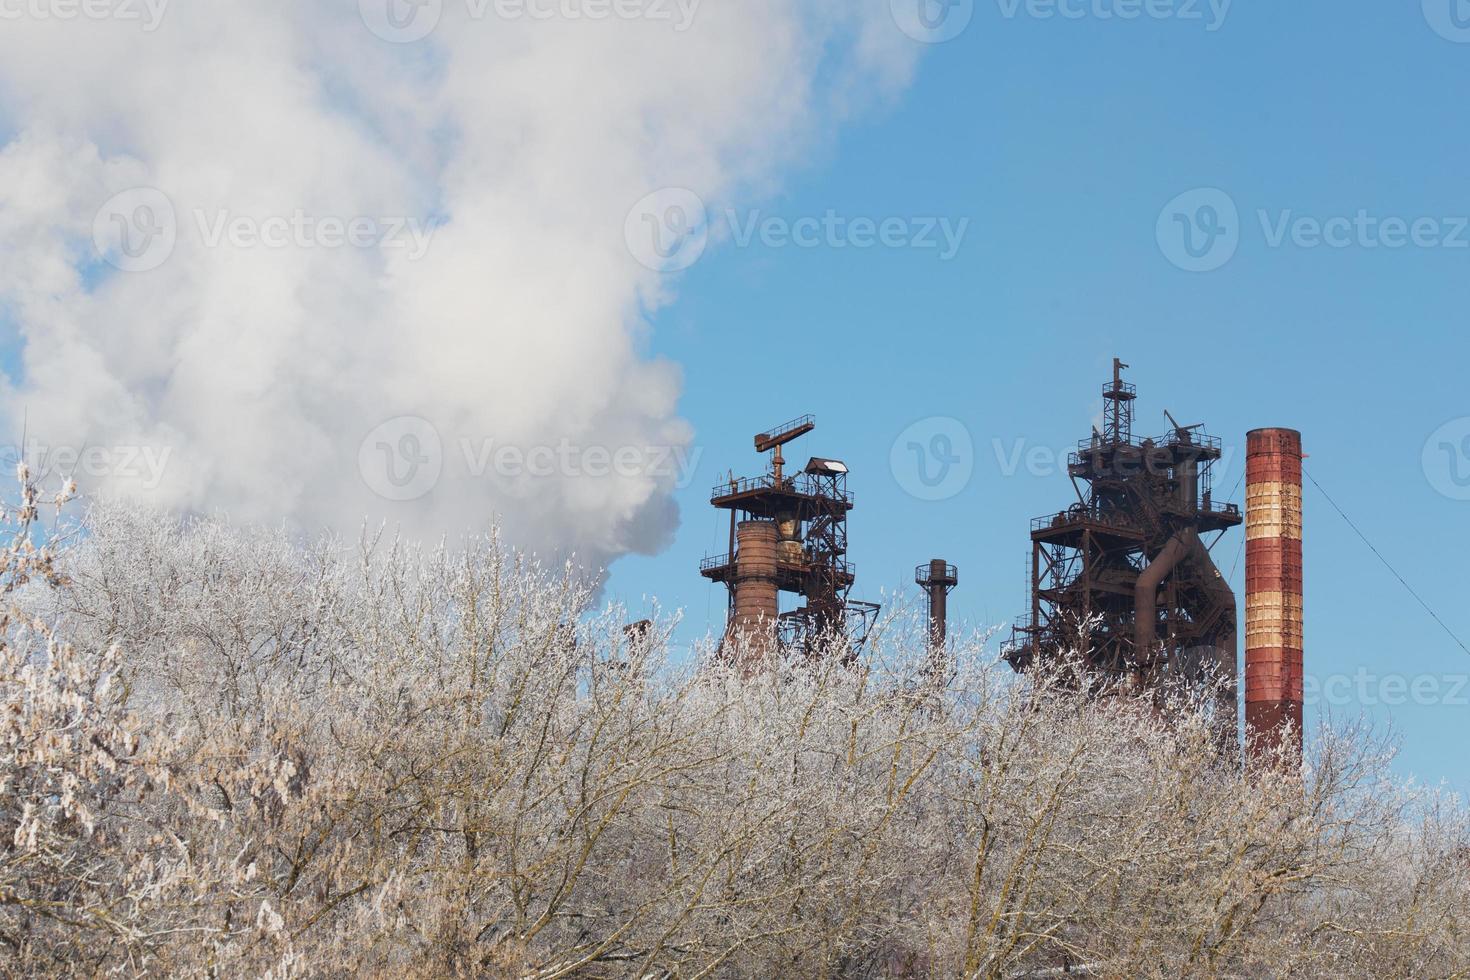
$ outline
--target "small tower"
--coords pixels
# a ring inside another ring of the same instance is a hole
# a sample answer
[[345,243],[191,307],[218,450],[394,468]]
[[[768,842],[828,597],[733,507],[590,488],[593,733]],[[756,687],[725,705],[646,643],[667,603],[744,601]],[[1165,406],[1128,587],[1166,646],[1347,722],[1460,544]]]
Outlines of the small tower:
[[929,596],[929,641],[931,649],[936,657],[942,655],[947,639],[947,596],[958,584],[958,569],[943,559],[934,559],[928,563],[917,567],[915,573],[915,581]]
[[[752,660],[774,651],[812,656],[823,639],[846,637],[848,658],[855,657],[878,610],[878,606],[849,599],[855,571],[848,560],[847,516],[855,504],[845,485],[849,468],[838,460],[813,456],[800,473],[788,476],[783,448],[815,428],[815,419],[808,414],[754,436],[755,450],[771,454],[767,472],[758,478],[730,479],[712,489],[711,506],[730,512],[730,552],[701,562],[701,575],[729,586],[730,602],[726,639],[743,634]],[[778,608],[782,592],[800,597],[804,604],[784,613]]]

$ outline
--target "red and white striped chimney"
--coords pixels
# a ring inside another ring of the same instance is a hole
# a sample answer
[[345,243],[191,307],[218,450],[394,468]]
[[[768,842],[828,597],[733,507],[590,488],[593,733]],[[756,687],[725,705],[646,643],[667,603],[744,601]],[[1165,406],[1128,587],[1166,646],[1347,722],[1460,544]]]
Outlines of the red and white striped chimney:
[[1248,758],[1258,761],[1272,756],[1283,747],[1289,730],[1290,744],[1284,747],[1300,763],[1303,714],[1304,660],[1302,437],[1296,430],[1272,428],[1252,431],[1248,436],[1247,486],[1246,641],[1245,667],[1246,733]]

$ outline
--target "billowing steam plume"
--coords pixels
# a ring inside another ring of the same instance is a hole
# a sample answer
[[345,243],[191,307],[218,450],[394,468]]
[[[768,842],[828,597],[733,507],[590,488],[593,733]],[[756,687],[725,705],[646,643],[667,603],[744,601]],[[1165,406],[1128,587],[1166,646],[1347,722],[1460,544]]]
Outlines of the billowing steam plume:
[[674,207],[690,190],[714,210],[762,195],[835,121],[906,82],[918,46],[895,27],[887,0],[564,0],[105,0],[66,20],[67,4],[30,0],[0,26],[0,318],[9,340],[3,412],[13,440],[27,427],[32,462],[77,472],[82,489],[142,494],[165,506],[310,527],[385,519],[422,535],[500,522],[516,541],[552,552],[574,547],[590,564],[660,547],[678,521],[669,492],[694,462],[691,427],[677,417],[679,369],[643,355],[647,311],[669,300],[673,279],[628,244],[641,219],[629,210],[652,193],[657,221],[691,217]]

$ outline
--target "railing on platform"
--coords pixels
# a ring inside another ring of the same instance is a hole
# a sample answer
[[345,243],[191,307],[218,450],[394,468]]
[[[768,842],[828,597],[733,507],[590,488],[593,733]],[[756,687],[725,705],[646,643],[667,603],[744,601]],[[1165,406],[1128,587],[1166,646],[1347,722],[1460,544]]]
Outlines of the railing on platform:
[[[733,566],[734,556],[727,554],[703,558],[700,563],[700,572],[705,573]],[[804,568],[812,566],[812,562],[809,556],[805,556],[801,561],[795,561],[779,555],[777,559],[778,566],[789,568]],[[846,560],[837,560],[832,564],[840,576],[854,576],[854,566]]]
[[1106,437],[1094,437],[1082,440],[1077,443],[1075,452],[1070,456],[1071,462],[1078,462],[1082,457],[1123,447],[1142,450],[1146,442],[1156,446],[1171,448],[1186,446],[1191,446],[1217,453],[1223,452],[1223,442],[1221,438],[1198,432],[1190,432],[1188,440],[1176,430],[1160,438],[1148,439],[1134,435],[1116,440]]
[[1066,511],[1036,518],[1032,522],[1032,532],[1089,524],[1097,525],[1126,530],[1138,530],[1137,524],[1118,511],[1103,511],[1093,508],[1074,507]]
[[829,484],[824,484],[805,474],[783,479],[779,488],[773,475],[767,474],[763,476],[726,480],[714,486],[711,491],[711,500],[715,500],[769,489],[774,490],[778,489],[805,496],[825,498],[848,504],[852,504],[853,496],[850,491],[836,490]]

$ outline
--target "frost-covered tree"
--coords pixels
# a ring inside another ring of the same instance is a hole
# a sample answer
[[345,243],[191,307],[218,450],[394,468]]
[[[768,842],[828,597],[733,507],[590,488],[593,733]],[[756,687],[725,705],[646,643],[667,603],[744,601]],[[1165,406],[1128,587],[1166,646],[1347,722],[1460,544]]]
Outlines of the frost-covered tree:
[[545,568],[487,538],[430,550],[379,537],[304,547],[279,534],[107,505],[94,509],[77,541],[59,554],[32,542],[24,519],[10,540],[3,676],[6,739],[0,765],[0,960],[6,972],[75,975],[504,977],[1021,977],[1071,970],[1093,976],[1455,976],[1470,970],[1470,828],[1459,804],[1390,781],[1386,750],[1359,730],[1316,732],[1303,778],[1272,769],[1244,777],[1204,720],[1182,705],[1165,720],[1138,701],[1081,701],[1044,676],[1020,681],[995,668],[978,636],[949,650],[944,678],[934,677],[922,624],[893,619],[877,631],[859,667],[773,663],[752,677],[726,672],[708,649],[687,663],[667,658],[668,622],[634,632],[567,568]]

